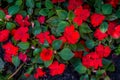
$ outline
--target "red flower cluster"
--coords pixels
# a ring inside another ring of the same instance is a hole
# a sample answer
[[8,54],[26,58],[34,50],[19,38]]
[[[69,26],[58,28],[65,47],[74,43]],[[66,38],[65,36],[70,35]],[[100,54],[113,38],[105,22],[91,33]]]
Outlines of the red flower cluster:
[[85,22],[90,15],[90,11],[87,9],[83,9],[81,5],[78,9],[77,7],[74,12],[75,16],[73,21],[79,25],[81,25],[84,20]]
[[29,39],[28,28],[29,27],[21,27],[16,30],[15,29],[11,32],[13,32],[13,36],[16,41],[22,40],[20,41],[25,42]]
[[77,43],[78,39],[79,41],[80,35],[79,33],[76,29],[75,31],[74,25],[70,25],[72,26],[68,26],[66,27],[64,32],[64,36],[69,44],[73,44]]
[[23,53],[19,53],[19,59],[24,62],[28,61],[27,60],[27,55]]
[[94,32],[94,37],[98,39],[98,40],[102,40],[108,36],[108,34],[106,33],[101,32],[101,30],[100,29],[96,29],[95,34]]
[[105,16],[101,14],[95,13],[91,15],[91,25],[92,23],[93,27],[97,27],[98,26],[102,23],[105,18]]
[[61,64],[56,61],[55,61],[49,66],[50,72],[50,73],[52,76],[59,75],[63,73],[65,69],[65,64]]
[[98,54],[96,52],[92,52],[88,54],[84,56],[83,56],[82,60],[82,64],[88,68],[94,67],[92,68],[97,69],[99,68],[97,67],[102,67],[103,66],[102,63],[102,58],[100,58]]
[[40,54],[40,56],[41,60],[46,61],[47,61],[51,60],[53,55],[53,51],[51,49],[47,49],[46,48],[42,49],[42,52]]
[[15,18],[15,20],[20,26],[21,27],[26,27],[30,26],[30,22],[29,21],[28,22],[29,18],[27,15],[24,19],[23,16],[21,14],[17,14]]
[[43,44],[44,44],[45,40],[46,41],[50,44],[52,44],[52,41],[56,40],[55,39],[55,38],[52,34],[51,36],[49,31],[45,31],[47,32],[42,32],[36,35],[36,38],[38,38],[40,43]]
[[114,30],[112,34],[112,37],[117,39],[120,38],[120,25],[117,25]]
[[98,55],[101,57],[99,58],[108,57],[110,55],[111,51],[110,47],[108,46],[104,46],[101,44],[99,44],[96,48],[96,50],[95,50]]
[[40,16],[39,15],[38,20],[40,24],[44,24],[45,20],[45,16]]
[[110,4],[111,4],[115,9],[119,3],[119,0],[107,0],[107,3]]
[[9,36],[9,32],[10,34],[9,30],[3,30],[1,31],[0,32],[0,42],[3,42],[7,40]]
[[65,2],[65,0],[52,0],[52,3],[58,3]]
[[83,51],[77,51],[73,53],[75,54],[74,57],[78,58],[82,58],[83,54]]
[[45,76],[46,73],[40,68],[37,68],[36,70],[36,74],[35,72],[34,76],[37,80],[40,76],[41,77]]
[[1,47],[5,50],[5,56],[4,57],[5,61],[10,62],[12,62],[12,56],[14,56],[18,54],[18,47],[14,46],[11,42],[9,42],[5,44]]
[[95,52],[92,52],[84,56],[83,56],[82,60],[82,64],[88,68],[94,67],[92,68],[97,69],[99,68],[97,67],[102,67],[102,58],[104,57],[108,57],[110,55],[111,51],[110,47],[108,46],[104,46],[101,44],[100,44],[96,47]]
[[79,7],[79,6],[83,4],[83,0],[69,0],[68,6],[68,10],[73,10]]

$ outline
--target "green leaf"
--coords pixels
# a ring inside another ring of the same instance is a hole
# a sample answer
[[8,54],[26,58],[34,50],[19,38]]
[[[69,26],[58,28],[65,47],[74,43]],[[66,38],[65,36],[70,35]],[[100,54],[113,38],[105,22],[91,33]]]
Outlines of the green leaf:
[[0,59],[0,69],[1,71],[4,67],[4,63],[5,64],[1,58]]
[[113,54],[120,55],[120,45],[115,49],[115,53]]
[[26,0],[26,6],[30,8],[34,8],[34,0]]
[[63,60],[70,60],[74,55],[74,54],[69,48],[65,48],[63,49],[58,53]]
[[81,64],[83,63],[78,63],[80,64],[76,66],[75,69],[77,72],[81,74],[86,73],[87,68],[86,67]]
[[67,12],[64,10],[56,10],[57,14],[61,20],[62,18],[64,21],[67,17]]
[[54,50],[56,50],[60,49],[61,45],[62,45],[62,41],[60,40],[55,40],[52,42],[52,46]]
[[112,12],[112,6],[109,4],[106,4],[102,5],[102,13],[106,15],[113,13]]
[[35,56],[40,54],[41,50],[40,48],[36,48],[33,52],[33,56]]
[[43,8],[39,11],[39,15],[46,16],[48,15],[49,11],[47,8]]
[[9,30],[13,30],[16,26],[13,22],[7,22],[6,24],[6,28]]
[[20,9],[19,6],[15,5],[12,6],[8,8],[8,12],[11,16],[12,15],[16,14],[19,10]]
[[41,32],[42,31],[40,25],[38,21],[33,22],[35,23],[35,25],[33,29],[32,30],[32,31],[35,36]]
[[88,25],[87,23],[82,23],[82,24],[79,28],[79,32],[82,33],[88,33],[92,32],[92,31]]
[[105,33],[108,29],[108,23],[107,22],[103,22],[100,26],[100,28],[101,32]]
[[23,1],[21,0],[16,0],[15,5],[19,5],[18,6],[22,5]]
[[68,20],[71,20],[72,21],[74,17],[74,15],[73,11],[69,11],[68,16]]
[[51,9],[53,8],[53,5],[51,1],[50,0],[46,0],[45,3],[46,8]]
[[30,44],[29,42],[19,42],[18,45],[21,49],[25,50],[29,48]]
[[97,70],[96,75],[100,77],[101,76],[105,73],[105,70],[101,69],[103,70]]
[[82,75],[80,78],[80,80],[89,80],[89,77],[87,73],[86,75]]
[[86,40],[85,45],[86,43],[86,46],[90,49],[94,48],[95,44],[93,40]]
[[13,64],[17,67],[19,66],[20,62],[19,58],[17,57],[19,56],[13,56],[12,59]]
[[37,8],[41,8],[41,3],[39,2],[37,2],[36,5]]
[[45,68],[46,67],[47,67],[51,65],[53,61],[53,59],[52,59],[48,61],[44,61]]
[[5,18],[5,14],[1,9],[0,11],[0,19],[4,19]]

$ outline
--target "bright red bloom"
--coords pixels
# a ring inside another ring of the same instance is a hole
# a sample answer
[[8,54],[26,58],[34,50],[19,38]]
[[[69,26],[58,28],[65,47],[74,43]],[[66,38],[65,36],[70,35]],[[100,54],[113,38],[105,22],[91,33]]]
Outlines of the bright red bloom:
[[117,26],[116,26],[112,34],[112,37],[117,39],[120,38],[120,25],[119,25]]
[[45,16],[40,16],[39,15],[38,20],[40,24],[44,24],[45,20]]
[[0,32],[0,42],[3,42],[7,40],[9,36],[9,32],[10,34],[9,30],[3,30],[1,31]]
[[82,60],[82,64],[86,67],[89,68],[93,67],[94,69],[98,69],[98,67],[102,67],[103,66],[102,63],[102,58],[100,58],[98,54],[96,52],[92,52],[84,56],[83,56]]
[[28,28],[29,27],[21,27],[16,30],[14,30],[13,36],[16,41],[22,40],[20,41],[25,42],[29,39]]
[[110,55],[111,51],[110,47],[108,46],[104,46],[101,44],[99,44],[95,49],[96,53],[102,58],[104,57],[108,57]]
[[95,34],[94,32],[94,37],[98,39],[98,40],[102,40],[108,36],[108,34],[106,33],[101,32],[101,30],[100,29],[96,29]]
[[22,53],[19,53],[19,59],[24,62],[26,62],[27,58],[27,55]]
[[83,4],[83,0],[69,0],[68,6],[68,10],[73,10],[79,7],[79,6]]
[[75,9],[74,13],[75,15],[74,22],[78,24],[79,25],[81,25],[84,20],[85,22],[90,15],[90,11],[87,9],[83,9],[81,5],[80,7]]
[[41,77],[45,76],[46,73],[40,68],[37,68],[36,70],[36,74],[35,72],[34,76],[37,80],[40,76]]
[[110,4],[111,4],[115,9],[119,3],[119,0],[107,0],[107,3]]
[[58,3],[65,2],[65,0],[52,0],[52,3]]
[[83,54],[83,51],[77,51],[73,53],[76,55],[73,55],[77,58],[82,58]]
[[112,36],[116,26],[117,26],[117,23],[114,21],[110,22],[109,21],[108,29],[107,33]]
[[62,36],[58,39],[60,40],[64,43],[67,42],[65,37],[63,36]]
[[5,54],[9,54],[14,56],[18,54],[18,47],[14,46],[11,42],[9,42],[5,44],[1,47],[5,50]]
[[92,13],[91,20],[91,25],[92,23],[93,27],[97,27],[98,26],[102,23],[105,18],[105,16],[101,14],[95,13],[93,15]]
[[79,41],[80,36],[79,32],[76,30],[75,29],[73,25],[69,26],[68,25],[65,29],[64,34],[64,36],[69,44],[73,44],[77,43],[78,39]]
[[51,60],[53,55],[53,51],[51,49],[47,49],[46,48],[42,49],[42,52],[40,54],[40,56],[41,60],[46,61],[47,61]]
[[28,22],[29,18],[27,15],[24,19],[23,16],[21,14],[17,14],[15,18],[15,20],[20,26],[21,27],[26,27],[30,26],[30,22],[29,21]]
[[36,35],[36,38],[38,38],[40,43],[43,44],[44,44],[45,40],[46,41],[50,44],[52,44],[52,41],[56,40],[55,39],[55,38],[52,34],[51,36],[49,31],[45,31],[47,32],[42,32]]
[[63,73],[65,69],[65,64],[60,63],[62,64],[58,63],[58,61],[54,61],[49,67],[50,71],[50,75],[52,76],[59,75]]

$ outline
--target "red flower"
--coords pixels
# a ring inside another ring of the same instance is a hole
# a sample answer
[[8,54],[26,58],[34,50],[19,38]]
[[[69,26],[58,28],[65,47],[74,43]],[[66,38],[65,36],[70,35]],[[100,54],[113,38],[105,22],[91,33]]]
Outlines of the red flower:
[[114,21],[110,22],[109,21],[108,29],[107,33],[112,36],[116,26],[117,26],[117,23]]
[[64,36],[60,36],[62,37],[59,37],[59,41],[60,39],[64,44],[66,42],[66,38]]
[[14,46],[11,42],[9,42],[5,44],[1,47],[5,50],[5,54],[9,54],[14,56],[18,54],[18,47]]
[[29,27],[22,27],[18,28],[18,29],[14,31],[13,36],[16,41],[22,40],[20,41],[25,42],[29,39],[28,28]]
[[50,72],[51,77],[52,76],[59,75],[63,73],[65,69],[65,64],[61,64],[56,61],[55,61],[49,66]]
[[98,55],[102,58],[104,57],[108,57],[110,54],[111,50],[109,46],[104,46],[101,44],[99,44],[96,48],[96,50],[95,50]]
[[19,59],[24,62],[26,62],[27,58],[27,55],[22,53],[19,53]]
[[107,33],[100,32],[102,31],[99,29],[97,29],[94,34],[94,37],[98,39],[98,40],[102,40],[108,36]]
[[79,6],[83,4],[83,0],[69,0],[68,6],[68,10],[73,10],[79,7]]
[[111,4],[115,9],[119,3],[119,0],[107,0],[107,3],[110,4]]
[[0,42],[3,42],[7,40],[9,36],[9,32],[10,34],[9,30],[3,30],[1,31],[0,32]]
[[98,69],[98,67],[102,67],[103,65],[102,64],[102,60],[97,53],[93,52],[92,52],[88,54],[84,56],[83,56],[82,60],[82,64],[86,67],[89,68],[93,67],[94,69]]
[[51,49],[47,49],[46,48],[42,49],[42,52],[40,54],[40,56],[41,60],[46,61],[47,61],[51,60],[53,55],[53,51]]
[[29,21],[28,22],[29,18],[27,15],[23,20],[23,16],[21,14],[17,14],[15,18],[15,20],[20,26],[21,27],[26,27],[30,26],[30,22]]
[[28,78],[29,76],[30,78],[30,74],[29,73],[25,73],[24,76]]
[[45,20],[45,16],[40,16],[39,15],[38,20],[40,24],[44,24]]
[[56,40],[55,39],[55,38],[52,34],[51,36],[49,31],[45,31],[47,32],[42,32],[36,35],[36,38],[38,38],[40,43],[43,44],[44,44],[45,40],[46,41],[50,44],[52,44],[52,41]]
[[45,76],[46,73],[40,68],[37,68],[36,70],[36,74],[35,72],[34,76],[37,80],[40,76],[41,77]]
[[79,25],[81,25],[84,20],[85,22],[90,15],[90,11],[87,9],[83,9],[81,5],[79,8],[75,9],[74,13],[75,15],[74,22],[75,22]]
[[65,28],[64,35],[66,39],[69,44],[73,44],[77,43],[78,39],[79,41],[80,36],[79,32],[75,30],[74,26],[72,25],[70,26],[68,26]]
[[112,37],[117,39],[120,38],[120,25],[119,25],[117,26],[116,26],[112,34]]
[[12,63],[12,55],[10,54],[6,54],[5,52],[4,59],[7,63],[8,62]]
[[65,0],[52,0],[52,3],[58,3],[65,2]]
[[102,23],[105,18],[105,16],[101,14],[95,13],[93,15],[92,13],[91,19],[91,23],[93,26],[94,27],[98,26]]
[[77,58],[82,58],[83,54],[83,51],[77,51],[73,53],[76,55],[73,55]]

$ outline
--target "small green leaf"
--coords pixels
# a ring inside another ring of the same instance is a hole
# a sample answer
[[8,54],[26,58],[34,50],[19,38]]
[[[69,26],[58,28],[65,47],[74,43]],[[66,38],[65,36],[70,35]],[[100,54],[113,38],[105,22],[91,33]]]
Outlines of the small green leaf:
[[73,11],[69,11],[68,15],[68,19],[72,21],[74,17],[74,15]]
[[36,48],[33,52],[34,57],[35,55],[39,55],[41,51],[41,49],[40,48]]
[[63,49],[58,53],[63,60],[70,60],[74,55],[74,54],[69,48],[65,48]]
[[66,19],[68,14],[67,13],[65,10],[56,10],[57,14],[61,20],[62,19],[65,20]]
[[82,75],[80,78],[80,80],[89,80],[89,77],[87,73],[86,75]]
[[46,67],[47,67],[51,65],[53,61],[53,59],[52,59],[48,61],[44,61],[45,68]]
[[39,11],[39,15],[46,16],[48,15],[49,11],[47,8],[43,8]]
[[0,59],[0,71],[4,68],[4,64],[5,64],[1,58]]
[[20,62],[19,58],[17,57],[19,56],[13,56],[12,59],[13,64],[17,67],[19,66]]
[[34,0],[26,0],[26,6],[30,8],[34,8]]
[[88,33],[92,32],[92,31],[88,25],[89,24],[83,23],[82,24],[79,28],[79,32],[82,33]]
[[20,9],[19,6],[15,5],[12,6],[8,8],[8,12],[11,16],[12,15],[16,14],[19,10]]
[[0,11],[0,19],[4,19],[5,18],[5,14],[1,9]]
[[86,40],[86,42],[85,43],[88,48],[91,49],[95,46],[95,44],[93,40]]
[[104,4],[102,7],[102,13],[106,15],[113,13],[112,12],[112,6],[109,4]]
[[82,74],[86,72],[87,68],[86,67],[81,64],[83,63],[78,63],[80,64],[76,66],[75,69],[78,73]]
[[38,21],[35,21],[35,25],[33,29],[32,30],[32,31],[35,36],[41,32],[42,31],[40,25]]
[[18,45],[21,49],[25,50],[29,48],[30,44],[29,42],[19,42]]
[[53,49],[56,50],[60,49],[61,45],[62,45],[62,41],[60,40],[54,40],[52,44]]
[[16,26],[13,22],[7,22],[6,24],[6,28],[9,30],[13,30]]
[[53,8],[53,5],[51,1],[50,0],[46,0],[45,3],[46,8],[51,9]]
[[16,0],[15,5],[19,5],[18,6],[22,5],[23,1],[21,0]]
[[100,26],[100,30],[104,33],[108,30],[108,23],[107,22],[103,22]]

